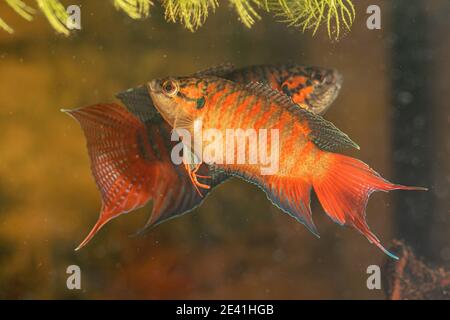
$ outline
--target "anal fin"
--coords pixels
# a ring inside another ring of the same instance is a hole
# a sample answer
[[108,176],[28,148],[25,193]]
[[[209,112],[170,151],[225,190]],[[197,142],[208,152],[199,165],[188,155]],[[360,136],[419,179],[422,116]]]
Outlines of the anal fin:
[[308,230],[318,237],[320,237],[317,229],[313,221],[310,205],[310,194],[312,186],[311,184],[301,178],[284,176],[259,176],[250,178],[246,175],[235,174],[235,175],[255,184],[265,192],[269,200],[276,206],[293,218],[306,226]]

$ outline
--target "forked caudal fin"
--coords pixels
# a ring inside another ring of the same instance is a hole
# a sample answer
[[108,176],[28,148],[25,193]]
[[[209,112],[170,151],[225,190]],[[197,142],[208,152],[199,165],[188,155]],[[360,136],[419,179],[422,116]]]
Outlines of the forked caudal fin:
[[383,178],[366,164],[356,159],[339,154],[325,152],[315,164],[315,171],[309,177],[305,178],[286,176],[266,176],[266,178],[252,178],[241,176],[259,185],[266,193],[269,199],[273,203],[298,221],[302,223],[313,233],[318,236],[317,230],[313,222],[310,206],[310,191],[312,186],[326,214],[340,225],[348,225],[352,226],[365,236],[369,241],[375,245],[391,258],[399,259],[382,246],[379,240],[367,225],[365,213],[367,202],[371,194],[376,191],[405,190],[427,190],[426,188],[405,186],[391,183]]
[[121,214],[143,206],[151,199],[152,187],[148,180],[153,168],[146,159],[152,154],[145,143],[146,132],[144,126],[137,118],[123,108],[116,104],[100,104],[73,110],[62,110],[70,115],[80,123],[86,138],[88,151],[91,162],[91,170],[101,194],[102,198],[102,208],[98,220],[88,235],[77,248],[77,250],[84,246],[107,222]]
[[391,258],[399,259],[381,245],[380,241],[370,229],[367,224],[365,211],[368,200],[371,194],[376,191],[407,190],[427,190],[426,188],[405,186],[391,183],[383,178],[376,172],[363,162],[353,158],[339,154],[328,154],[328,164],[326,169],[322,172],[313,176],[312,180],[314,189],[321,204],[325,212],[336,222],[342,225],[351,225],[366,237],[370,242],[374,244]]
[[73,110],[62,110],[70,115],[80,123],[86,138],[92,173],[102,197],[102,207],[98,220],[88,235],[77,248],[78,250],[88,243],[95,234],[110,220],[122,214],[144,206],[149,200],[153,200],[152,214],[145,227],[150,227],[169,219],[187,212],[201,203],[203,199],[197,195],[189,180],[184,177],[184,171],[176,168],[170,160],[170,154],[167,147],[163,128],[155,125],[147,128],[139,119],[118,104],[99,104]]

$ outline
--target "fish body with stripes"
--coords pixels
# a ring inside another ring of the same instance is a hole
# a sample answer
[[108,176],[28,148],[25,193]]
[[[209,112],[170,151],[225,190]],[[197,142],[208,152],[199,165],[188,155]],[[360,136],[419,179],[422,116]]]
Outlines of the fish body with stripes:
[[[194,137],[198,131],[216,130],[225,138],[228,132],[238,130],[275,131],[279,133],[275,144],[270,141],[262,148],[275,145],[278,149],[279,158],[278,171],[263,175],[261,171],[261,163],[247,161],[252,157],[245,157],[246,162],[213,160],[207,164],[218,170],[256,184],[264,191],[271,202],[299,222],[303,224],[313,233],[318,236],[318,231],[313,221],[310,205],[311,192],[313,189],[326,214],[337,223],[354,227],[381,250],[392,258],[397,258],[386,249],[367,225],[365,211],[369,196],[375,191],[408,190],[424,190],[424,188],[404,186],[387,181],[362,161],[340,154],[344,148],[360,148],[349,137],[330,122],[310,111],[308,107],[293,102],[290,97],[266,84],[256,83],[243,84],[213,76],[199,77],[159,78],[148,83],[148,90],[155,106],[166,122],[176,130],[188,132],[190,137]],[[198,159],[202,159],[209,145],[201,137],[201,141],[185,143]],[[193,184],[199,187],[209,189],[208,185],[197,180],[197,170],[191,171],[187,165],[186,170],[190,176]],[[245,144],[245,150],[231,149],[234,161],[241,152],[250,155],[255,152],[250,144]],[[230,150],[226,148],[227,155]]]

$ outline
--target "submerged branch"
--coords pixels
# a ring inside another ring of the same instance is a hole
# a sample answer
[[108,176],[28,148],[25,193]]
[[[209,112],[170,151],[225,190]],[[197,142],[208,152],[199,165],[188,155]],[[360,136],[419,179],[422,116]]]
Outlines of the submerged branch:
[[403,242],[399,241],[395,241],[392,251],[400,257],[399,261],[389,260],[386,266],[387,272],[384,278],[385,283],[384,288],[389,299],[394,300],[441,299],[450,299],[450,271],[440,267],[432,267],[425,264],[421,259],[417,258],[412,249]]

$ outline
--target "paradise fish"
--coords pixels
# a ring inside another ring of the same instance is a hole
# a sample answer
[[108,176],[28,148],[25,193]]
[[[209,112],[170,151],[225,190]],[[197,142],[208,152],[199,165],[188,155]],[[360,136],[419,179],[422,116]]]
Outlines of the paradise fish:
[[[209,164],[227,173],[256,184],[264,191],[271,202],[303,224],[318,237],[317,230],[313,222],[310,206],[310,193],[313,188],[325,212],[337,223],[353,226],[371,242],[392,258],[397,258],[382,246],[379,239],[370,231],[365,218],[365,209],[370,194],[375,191],[388,191],[397,189],[410,190],[427,190],[420,187],[410,187],[391,183],[383,178],[362,161],[337,153],[341,148],[352,147],[359,148],[350,138],[331,123],[294,103],[289,97],[263,84],[253,83],[245,85],[215,77],[179,77],[151,81],[148,85],[148,89],[155,106],[166,121],[176,130],[186,130],[194,137],[196,130],[217,130],[225,137],[228,130],[266,129],[279,131],[279,170],[272,175],[261,175],[261,167],[259,163],[214,162]],[[197,144],[188,144],[199,159],[206,148],[204,144],[198,151]],[[193,177],[193,182],[203,186],[195,180],[196,171],[188,173]],[[234,159],[238,156],[238,150],[234,149]]]
[[[102,206],[99,219],[87,236],[77,248],[83,247],[95,234],[98,230],[110,220],[122,214],[144,206],[148,201],[153,199],[152,214],[140,233],[167,220],[188,212],[200,205],[210,190],[202,191],[202,195],[198,194],[183,166],[173,164],[169,155],[176,143],[171,141],[171,128],[161,117],[159,113],[154,107],[145,85],[118,94],[117,97],[123,102],[130,112],[116,104],[100,104],[73,110],[64,110],[79,122],[86,136],[88,151],[91,162],[91,170],[102,196]],[[213,75],[244,82],[257,81],[268,83],[276,89],[282,90],[299,103],[309,101],[302,106],[314,112],[323,113],[338,95],[342,82],[342,76],[334,69],[293,65],[267,66],[255,66],[239,69],[227,64],[208,69],[194,74],[199,77]],[[213,187],[227,180],[231,176],[203,164],[198,171],[199,175],[208,176],[208,185]]]

